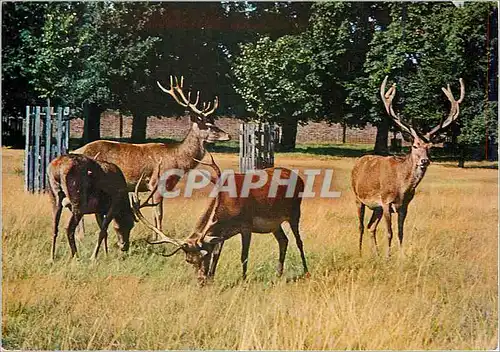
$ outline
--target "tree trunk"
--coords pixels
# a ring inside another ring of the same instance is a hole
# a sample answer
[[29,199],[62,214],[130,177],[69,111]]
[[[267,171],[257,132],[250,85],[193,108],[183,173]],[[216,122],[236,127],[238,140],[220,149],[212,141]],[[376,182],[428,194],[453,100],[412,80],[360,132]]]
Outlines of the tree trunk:
[[347,127],[347,123],[343,122],[345,123],[342,123],[342,143],[345,144],[346,142],[346,135]]
[[390,123],[389,119],[385,118],[378,124],[377,128],[377,132],[375,144],[374,149],[374,153],[378,155],[387,155],[389,154],[388,145],[388,137],[389,133]]
[[294,119],[291,119],[282,124],[282,135],[281,140],[280,151],[291,151],[295,149],[296,143],[296,138],[298,125],[298,121]]
[[466,145],[462,143],[459,143],[459,154],[458,167],[463,168],[465,167],[466,146]]
[[119,113],[119,135],[120,139],[123,138],[123,115],[120,111]]
[[139,142],[144,142],[146,138],[147,117],[144,113],[138,112],[133,112],[132,130],[131,137],[132,142],[138,143]]
[[103,110],[101,107],[94,103],[85,102],[84,105],[84,128],[83,139],[85,144],[100,139],[100,117]]

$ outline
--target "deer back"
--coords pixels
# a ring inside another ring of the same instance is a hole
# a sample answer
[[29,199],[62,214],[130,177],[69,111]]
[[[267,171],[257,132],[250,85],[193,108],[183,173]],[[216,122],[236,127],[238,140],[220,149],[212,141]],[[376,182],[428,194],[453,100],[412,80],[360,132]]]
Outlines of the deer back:
[[133,215],[128,204],[127,189],[125,179],[122,172],[116,165],[106,162],[94,160],[83,155],[71,154],[58,157],[50,163],[48,171],[51,190],[53,194],[57,194],[62,191],[69,200],[72,205],[72,211],[79,211],[86,214],[99,213],[106,212],[109,208],[113,199],[118,203],[119,211],[124,216],[133,219]]
[[[75,153],[83,154],[89,157],[93,157],[99,153],[98,158],[99,161],[105,161],[117,165],[122,171],[127,183],[128,189],[133,190],[143,172],[145,175],[144,180],[146,184],[149,181],[159,160],[162,159],[162,169],[171,169],[177,167],[176,153],[174,151],[177,145],[170,145],[159,143],[136,144],[115,142],[114,141],[98,140],[90,143],[76,150]],[[139,189],[142,191],[148,190],[144,185]]]
[[[198,221],[195,232],[200,234],[209,222],[215,221],[222,226],[226,223],[232,222],[251,224],[255,218],[268,219],[273,222],[280,223],[289,219],[300,209],[301,199],[298,194],[304,190],[304,182],[298,174],[292,197],[286,197],[288,185],[278,185],[276,195],[272,197],[269,197],[270,190],[274,181],[272,179],[274,173],[281,171],[280,179],[291,179],[293,171],[285,168],[269,168],[264,170],[268,174],[267,181],[262,187],[250,189],[248,197],[241,197],[245,178],[245,173],[234,173],[234,180],[237,194],[235,198],[228,192],[222,192],[218,194],[217,199],[213,199],[208,207]],[[252,176],[252,182],[258,181],[258,174]]]

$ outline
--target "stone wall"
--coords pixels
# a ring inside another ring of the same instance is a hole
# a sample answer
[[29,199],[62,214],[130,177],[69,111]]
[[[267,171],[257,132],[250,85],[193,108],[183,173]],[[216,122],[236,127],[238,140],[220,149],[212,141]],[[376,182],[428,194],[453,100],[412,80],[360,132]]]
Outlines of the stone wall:
[[[330,124],[323,122],[312,122],[298,128],[297,143],[342,143],[342,126],[339,124]],[[161,118],[152,117],[148,118],[147,129],[147,139],[163,138],[182,139],[186,134],[189,129],[190,124],[188,116],[177,118]],[[373,144],[375,140],[376,132],[376,128],[369,125],[362,129],[352,128],[348,128],[346,132],[346,143]],[[109,112],[102,114],[101,121],[101,138],[120,138],[119,129],[119,115]],[[239,130],[239,125],[242,121],[238,119],[221,117],[216,122],[217,125],[232,136],[235,141]],[[81,138],[83,134],[83,120],[78,118],[71,121],[71,132],[70,136],[73,138]],[[130,138],[132,126],[132,117],[128,116],[123,116],[123,133],[122,138]]]

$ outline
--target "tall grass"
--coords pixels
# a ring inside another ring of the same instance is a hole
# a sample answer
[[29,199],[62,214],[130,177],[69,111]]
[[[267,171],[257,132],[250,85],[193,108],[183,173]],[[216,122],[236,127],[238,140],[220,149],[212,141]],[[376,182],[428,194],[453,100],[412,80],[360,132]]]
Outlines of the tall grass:
[[[418,189],[406,222],[405,257],[373,257],[369,239],[365,240],[362,257],[357,250],[357,223],[348,178],[354,159],[280,155],[275,164],[303,169],[314,167],[335,169],[333,188],[342,192],[341,199],[304,199],[301,231],[312,276],[308,279],[301,278],[300,258],[292,236],[289,244],[284,277],[278,280],[275,275],[279,247],[272,235],[254,234],[250,251],[249,278],[241,282],[240,241],[238,236],[228,241],[221,256],[215,281],[204,288],[199,288],[191,268],[180,254],[168,259],[158,254],[166,248],[145,244],[148,232],[140,223],[133,229],[130,254],[123,254],[111,245],[109,256],[101,255],[95,264],[88,259],[95,243],[97,226],[91,216],[86,220],[87,234],[78,246],[80,260],[68,260],[69,249],[63,228],[69,217],[66,210],[62,220],[55,264],[48,264],[51,239],[51,212],[48,196],[25,194],[22,190],[22,176],[16,170],[22,166],[22,152],[3,149],[3,247],[2,346],[8,349],[373,349],[491,349],[497,347],[498,275],[497,270],[498,242],[497,171],[485,169],[459,169],[442,164],[433,164]],[[202,191],[193,198],[166,200],[164,227],[173,237],[186,237],[208,202]],[[237,160],[234,155],[218,154],[216,158],[223,166],[236,168]],[[385,229],[381,224],[378,236],[382,247],[386,246]],[[115,234],[110,230],[111,244]]]

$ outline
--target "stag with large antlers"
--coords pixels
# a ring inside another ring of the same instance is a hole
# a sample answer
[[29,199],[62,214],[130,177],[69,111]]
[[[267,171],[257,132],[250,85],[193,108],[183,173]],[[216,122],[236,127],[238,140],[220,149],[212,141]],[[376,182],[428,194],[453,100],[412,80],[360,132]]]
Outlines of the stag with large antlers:
[[[300,253],[305,274],[309,275],[302,240],[300,236],[299,229],[301,199],[299,195],[304,189],[304,183],[300,176],[294,175],[292,170],[282,168],[271,168],[263,170],[267,175],[267,182],[260,187],[250,189],[248,196],[242,196],[242,188],[246,174],[238,173],[230,174],[229,178],[234,175],[234,183],[236,187],[237,197],[232,197],[228,192],[219,192],[200,218],[193,232],[187,239],[180,241],[166,235],[156,227],[147,221],[140,211],[138,192],[130,199],[137,218],[158,235],[160,239],[149,243],[154,244],[168,243],[174,245],[175,249],[165,256],[170,256],[182,250],[186,256],[186,261],[194,265],[197,270],[200,283],[204,283],[206,279],[214,276],[217,263],[224,241],[240,233],[242,237],[242,247],[241,260],[243,271],[243,278],[246,277],[249,247],[252,233],[273,233],[279,245],[279,263],[277,269],[278,276],[282,275],[288,240],[281,226],[284,221],[289,222]],[[290,185],[276,184],[277,190],[276,195],[269,197],[270,189],[276,181],[272,177],[276,171],[282,181],[296,178],[297,182]],[[209,164],[215,171],[218,177],[212,179],[213,184],[219,182],[221,174],[220,169],[211,158],[213,163]],[[286,197],[287,187],[294,187],[292,197]],[[252,183],[258,183],[258,177],[256,173],[252,178]]]
[[376,229],[382,217],[384,217],[388,232],[388,241],[387,256],[390,255],[391,245],[393,234],[391,220],[391,213],[398,213],[398,235],[400,247],[400,251],[402,255],[403,232],[408,206],[414,196],[416,188],[423,178],[430,163],[429,150],[441,131],[457,119],[459,112],[459,105],[464,100],[465,90],[463,80],[459,80],[461,89],[460,98],[456,101],[449,86],[442,89],[451,104],[449,116],[423,136],[411,126],[403,122],[395,112],[392,106],[392,101],[396,93],[396,85],[395,83],[385,92],[388,77],[385,78],[380,88],[380,94],[385,106],[387,113],[403,132],[411,136],[412,142],[410,153],[403,157],[395,156],[383,156],[369,155],[361,157],[356,163],[352,171],[351,180],[352,188],[355,194],[359,221],[359,249],[361,253],[364,230],[364,221],[365,205],[374,210],[367,227],[371,234],[374,252],[378,254],[376,235]]
[[95,214],[98,223],[100,228],[98,242],[92,255],[93,260],[97,257],[102,242],[104,241],[105,252],[108,253],[107,240],[107,229],[111,221],[114,221],[114,228],[117,234],[119,247],[124,251],[128,250],[130,232],[134,225],[134,216],[129,204],[125,179],[119,168],[114,164],[101,161],[97,161],[82,155],[67,154],[53,160],[48,167],[49,193],[53,209],[53,234],[51,254],[51,261],[55,259],[56,242],[58,234],[58,227],[63,207],[69,207],[72,213],[66,230],[72,258],[77,254],[75,239],[75,231],[78,224],[84,214]]
[[[179,169],[187,171],[196,167],[198,163],[195,159],[202,159],[205,154],[205,143],[210,143],[218,141],[228,141],[231,136],[216,126],[212,115],[218,107],[218,98],[216,97],[213,103],[203,103],[201,108],[198,108],[200,92],[196,93],[196,100],[191,103],[191,93],[185,94],[183,90],[184,80],[183,76],[179,81],[170,76],[170,89],[166,89],[158,81],[157,83],[160,89],[171,96],[178,104],[192,111],[191,120],[192,124],[189,132],[182,142],[173,144],[158,143],[135,144],[101,140],[92,142],[73,152],[83,154],[91,157],[100,152],[99,159],[116,164],[123,171],[129,190],[133,190],[139,182],[139,191],[156,190],[152,197],[155,204],[155,226],[161,230],[163,214],[162,196],[157,185],[159,178],[153,176],[156,163],[162,158],[162,168],[161,173],[171,169]],[[165,189],[170,192],[179,181],[179,176],[173,175],[166,179]],[[143,173],[144,177],[138,182]]]

